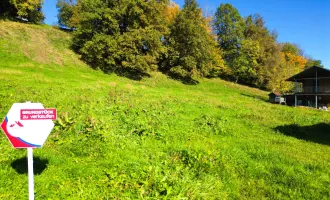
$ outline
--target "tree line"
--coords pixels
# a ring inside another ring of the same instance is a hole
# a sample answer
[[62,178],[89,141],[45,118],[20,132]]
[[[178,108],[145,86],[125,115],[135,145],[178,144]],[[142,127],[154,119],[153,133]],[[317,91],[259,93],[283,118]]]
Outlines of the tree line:
[[[185,0],[184,6],[180,9],[178,5],[168,0],[123,0],[119,1],[109,0],[58,0],[57,4],[59,24],[73,29],[73,47],[91,67],[100,69],[106,72],[114,72],[140,74],[146,74],[151,71],[161,71],[171,76],[183,79],[192,79],[200,77],[219,77],[240,83],[269,90],[288,91],[292,90],[292,84],[285,81],[285,79],[313,65],[322,66],[320,61],[307,57],[297,44],[277,42],[277,33],[268,29],[261,15],[255,14],[244,17],[240,15],[239,11],[230,4],[220,4],[213,16],[204,16],[196,0]],[[6,12],[0,12],[23,17],[29,16],[29,12],[41,11],[42,0],[4,0],[12,7]],[[22,9],[21,2],[29,2],[29,9]],[[41,22],[44,18],[39,18],[33,22]]]

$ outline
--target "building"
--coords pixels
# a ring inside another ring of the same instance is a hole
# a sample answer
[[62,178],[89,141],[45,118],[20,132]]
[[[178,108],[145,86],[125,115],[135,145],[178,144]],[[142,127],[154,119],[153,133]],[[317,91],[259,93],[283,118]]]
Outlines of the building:
[[330,106],[330,70],[315,66],[313,66],[287,79],[286,81],[290,81],[295,83],[294,92],[293,97],[294,95],[294,106],[308,106],[317,108]]
[[282,94],[281,94],[278,92],[273,92],[269,94],[269,102],[273,103],[282,104],[286,104],[285,99]]

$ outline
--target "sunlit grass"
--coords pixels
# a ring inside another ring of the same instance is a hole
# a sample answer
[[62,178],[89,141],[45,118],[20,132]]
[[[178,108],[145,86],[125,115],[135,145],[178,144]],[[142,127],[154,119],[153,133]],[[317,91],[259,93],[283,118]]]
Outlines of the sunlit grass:
[[[58,109],[59,118],[54,129],[44,147],[35,151],[35,157],[49,161],[41,174],[35,176],[35,185],[36,199],[141,199],[145,198],[206,199],[330,199],[330,169],[330,134],[318,128],[319,124],[330,124],[329,113],[313,110],[298,109],[266,103],[267,92],[216,79],[202,79],[198,85],[186,85],[171,79],[160,73],[152,73],[152,78],[146,78],[141,81],[135,81],[112,74],[108,75],[89,69],[70,49],[70,35],[47,26],[26,25],[9,22],[0,22],[0,116],[4,117],[13,103],[29,101],[43,103],[45,107],[54,107]],[[0,137],[0,199],[27,199],[27,175],[18,173],[11,165],[15,161],[25,156],[26,150],[13,150],[3,133]],[[311,130],[325,134],[324,140],[320,141],[313,137],[313,132],[303,133],[303,127],[314,126]],[[25,47],[32,52],[27,55]],[[36,35],[41,40],[32,39]]]

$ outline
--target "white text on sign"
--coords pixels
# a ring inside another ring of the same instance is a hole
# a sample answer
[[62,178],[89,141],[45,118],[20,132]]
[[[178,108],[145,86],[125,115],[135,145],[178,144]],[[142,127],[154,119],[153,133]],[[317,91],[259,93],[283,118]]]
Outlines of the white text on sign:
[[20,119],[23,120],[56,120],[57,115],[56,110],[57,109],[21,109],[20,112]]

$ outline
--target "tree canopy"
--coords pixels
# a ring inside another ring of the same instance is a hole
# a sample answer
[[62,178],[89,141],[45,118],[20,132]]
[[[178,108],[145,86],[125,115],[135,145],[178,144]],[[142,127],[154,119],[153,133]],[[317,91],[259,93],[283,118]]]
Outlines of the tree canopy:
[[69,28],[73,28],[77,26],[79,23],[78,8],[77,4],[79,3],[79,0],[78,1],[78,2],[75,0],[58,0],[56,6],[58,10],[58,23],[61,25],[63,25]]
[[0,3],[0,16],[6,17],[9,18],[17,18],[25,19],[30,22],[35,23],[42,23],[44,19],[44,15],[42,11],[43,0],[2,0]]
[[231,4],[221,4],[218,8],[215,14],[214,26],[219,44],[224,53],[225,63],[230,69],[229,77],[238,82],[249,85],[252,85],[270,90],[289,91],[292,89],[293,85],[285,80],[289,77],[309,66],[322,64],[314,60],[305,58],[303,52],[298,45],[289,43],[277,43],[277,32],[271,31],[265,26],[265,22],[261,15],[257,14],[247,16],[246,18],[242,18],[237,10]]
[[93,67],[101,69],[104,71],[133,71],[137,73],[145,73],[151,70],[157,69],[157,62],[160,55],[164,50],[161,40],[161,38],[166,29],[163,23],[164,19],[163,13],[168,3],[166,0],[161,1],[157,0],[146,1],[142,0],[105,1],[97,0],[80,0],[77,5],[79,22],[76,26],[77,30],[74,34],[74,47],[82,54],[82,58]]
[[240,15],[237,9],[230,4],[221,4],[218,8],[215,14],[215,20],[214,24],[215,30],[220,47],[224,50],[224,58],[227,64],[231,67],[233,67],[234,59],[239,56],[239,52],[240,50],[243,37],[244,29],[244,20]]
[[261,15],[257,14],[242,17],[237,9],[230,4],[221,4],[217,9],[213,17],[204,17],[201,9],[195,0],[185,0],[184,6],[180,9],[178,5],[167,0],[152,0],[148,1],[138,0],[125,0],[121,1],[101,0],[58,0],[57,6],[59,10],[59,22],[67,27],[76,28],[73,41],[74,48],[81,54],[83,59],[93,67],[101,69],[108,72],[113,71],[127,71],[135,73],[147,73],[155,70],[159,70],[168,74],[186,78],[209,77],[221,76],[243,84],[251,85],[261,88],[270,90],[289,91],[293,84],[285,82],[286,78],[312,65],[321,65],[320,61],[305,57],[303,52],[299,46],[288,42],[284,43],[277,43],[277,33],[268,29],[265,25],[266,23]]
[[[58,24],[74,29],[72,46],[91,67],[108,72],[128,73],[138,75],[145,75],[152,71],[158,70],[170,75],[183,78],[214,77],[222,77],[243,84],[255,86],[263,89],[283,91],[288,91],[292,90],[292,84],[285,81],[289,77],[311,66],[318,66],[323,67],[321,62],[305,55],[303,50],[297,45],[289,42],[279,43],[277,39],[277,33],[268,29],[262,15],[256,14],[243,17],[235,7],[228,3],[219,5],[213,16],[205,17],[196,0],[186,0],[182,8],[170,0],[123,0],[119,1],[107,0],[57,0]],[[19,18],[35,23],[43,23],[44,16],[42,12],[43,0],[2,0],[0,4],[0,16],[7,18]]]
[[166,38],[167,55],[163,58],[161,64],[163,69],[167,70],[179,76],[186,77],[200,77],[212,75],[217,75],[225,70],[224,62],[221,57],[221,52],[212,36],[205,27],[207,27],[207,20],[202,16],[202,12],[195,0],[186,0],[183,8],[176,17],[173,23],[169,26],[170,33]]

